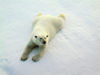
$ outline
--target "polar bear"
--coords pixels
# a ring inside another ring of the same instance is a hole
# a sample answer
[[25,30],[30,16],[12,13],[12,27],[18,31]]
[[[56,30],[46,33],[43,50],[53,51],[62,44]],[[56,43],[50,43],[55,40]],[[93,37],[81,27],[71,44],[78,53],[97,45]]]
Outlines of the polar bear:
[[28,42],[21,57],[22,62],[23,61],[27,59],[30,53],[35,47],[39,47],[39,49],[38,53],[34,56],[32,58],[33,62],[34,60],[35,62],[40,60],[40,59],[43,55],[45,51],[45,49],[47,46],[49,41],[54,37],[57,32],[61,30],[64,24],[65,19],[65,15],[64,14],[60,14],[59,16],[43,15],[40,13],[35,17],[35,18],[32,23],[32,25],[33,29],[32,34],[29,41]]

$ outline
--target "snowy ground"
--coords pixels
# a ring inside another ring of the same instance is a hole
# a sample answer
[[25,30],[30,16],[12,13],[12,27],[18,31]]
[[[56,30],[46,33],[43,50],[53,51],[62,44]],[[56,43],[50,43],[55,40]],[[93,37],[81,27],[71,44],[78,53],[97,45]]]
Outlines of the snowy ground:
[[[0,0],[0,75],[100,75],[100,0]],[[60,13],[65,13],[67,16],[64,29],[56,35],[56,37],[50,42],[48,48],[47,46],[46,52],[43,58],[38,62],[33,62],[31,59],[35,52],[31,53],[31,54],[28,60],[24,62],[20,61],[20,57],[23,51],[25,45],[27,41],[28,40],[32,30],[31,26],[32,20],[34,17],[38,12],[42,12],[44,14],[58,15]]]

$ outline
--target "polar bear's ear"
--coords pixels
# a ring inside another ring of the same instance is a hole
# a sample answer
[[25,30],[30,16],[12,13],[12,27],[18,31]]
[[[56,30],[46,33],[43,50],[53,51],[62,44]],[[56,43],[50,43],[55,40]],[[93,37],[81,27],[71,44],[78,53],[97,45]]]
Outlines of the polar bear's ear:
[[60,17],[64,19],[65,21],[65,16],[66,18],[65,14],[59,14],[58,18],[59,17]]
[[42,13],[38,13],[37,16],[42,16]]
[[37,36],[34,37],[37,38]]

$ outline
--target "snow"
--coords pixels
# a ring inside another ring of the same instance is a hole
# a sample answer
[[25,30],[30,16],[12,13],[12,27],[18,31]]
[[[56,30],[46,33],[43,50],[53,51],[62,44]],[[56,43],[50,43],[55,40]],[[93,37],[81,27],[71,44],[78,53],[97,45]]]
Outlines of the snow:
[[[100,26],[100,0],[37,0],[0,0],[0,75],[100,75]],[[33,51],[30,55],[30,56],[28,60],[24,62],[20,61],[20,57],[27,42],[30,36],[32,29],[32,20],[37,13],[38,13],[41,12],[44,14],[50,14],[56,16],[61,13],[65,13],[67,15],[64,27],[55,37],[49,44],[47,48],[46,47],[46,52],[43,58],[38,62],[34,62],[31,60],[36,51]]]

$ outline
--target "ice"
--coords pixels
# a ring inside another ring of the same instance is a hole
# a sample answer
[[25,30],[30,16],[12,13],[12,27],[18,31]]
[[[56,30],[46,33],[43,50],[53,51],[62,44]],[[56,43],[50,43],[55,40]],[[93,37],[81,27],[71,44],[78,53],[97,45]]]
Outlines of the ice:
[[[100,75],[100,1],[98,0],[0,0],[0,75]],[[38,62],[34,62],[32,61],[32,57],[36,51],[33,51],[30,55],[30,56],[28,60],[24,62],[20,61],[20,58],[24,48],[31,34],[32,30],[32,19],[40,12],[44,14],[50,14],[56,16],[62,13],[66,14],[66,19],[64,27],[55,37],[49,44],[47,48],[46,47],[46,52],[43,58]]]

